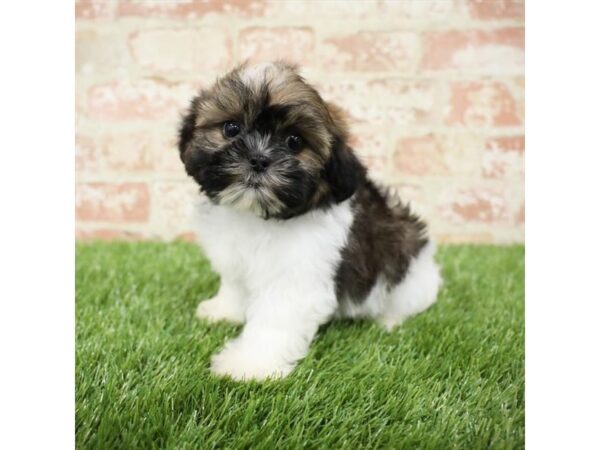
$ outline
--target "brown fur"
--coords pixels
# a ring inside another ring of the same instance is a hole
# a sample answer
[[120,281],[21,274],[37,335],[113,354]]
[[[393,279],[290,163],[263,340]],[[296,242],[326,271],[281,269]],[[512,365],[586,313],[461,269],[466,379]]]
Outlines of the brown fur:
[[[398,283],[405,277],[411,258],[416,256],[427,242],[425,224],[398,200],[393,200],[367,178],[365,167],[360,163],[347,143],[349,135],[345,115],[340,108],[322,100],[316,90],[299,75],[295,66],[278,62],[258,70],[242,65],[217,81],[212,88],[201,92],[192,102],[181,127],[179,149],[187,171],[214,202],[231,201],[227,193],[251,191],[252,182],[257,178],[263,182],[261,195],[271,201],[260,206],[262,218],[273,220],[286,220],[316,208],[328,208],[351,197],[354,219],[336,276],[337,297],[341,301],[359,302],[364,300],[378,279],[383,279],[390,287]],[[257,156],[272,159],[266,175],[256,175],[248,162]],[[223,124],[230,121],[240,122],[242,131],[238,137],[226,138],[223,134]],[[304,145],[295,152],[284,143],[290,135],[302,136]]]
[[[269,148],[285,148],[285,137],[291,133],[301,136],[304,144],[297,154],[289,154],[280,160],[287,159],[287,168],[297,164],[304,174],[289,175],[288,180],[304,178],[307,197],[301,205],[294,205],[286,211],[264,211],[266,217],[291,217],[314,207],[325,207],[351,195],[356,187],[344,180],[344,166],[349,165],[348,169],[355,167],[362,173],[364,169],[346,146],[347,134],[345,120],[340,109],[323,101],[317,91],[298,74],[295,66],[280,62],[256,70],[243,64],[215,82],[214,87],[203,91],[192,102],[180,133],[180,152],[189,174],[195,177],[212,200],[218,201],[218,191],[224,188],[223,183],[244,183],[246,167],[244,152],[251,158],[251,153],[262,150],[253,149],[261,139],[269,139]],[[239,148],[235,156],[231,146],[234,142],[223,136],[223,125],[229,121],[237,121],[248,136],[238,143],[248,149]],[[277,180],[281,196],[285,196],[285,171],[280,163],[280,168],[273,167],[271,180]],[[218,159],[219,153],[229,151],[230,156],[222,155],[227,161],[213,170],[209,169],[210,153]],[[289,199],[295,197],[288,185]],[[217,176],[215,170],[220,170],[222,174]],[[258,137],[259,127],[264,128]]]

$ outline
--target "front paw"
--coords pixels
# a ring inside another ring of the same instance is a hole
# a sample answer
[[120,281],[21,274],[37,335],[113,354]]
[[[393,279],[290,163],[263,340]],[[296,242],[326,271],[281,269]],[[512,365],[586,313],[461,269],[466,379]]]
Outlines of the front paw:
[[232,304],[224,299],[218,296],[212,299],[203,301],[198,305],[196,312],[196,317],[211,322],[226,321],[241,325],[244,321],[244,312],[237,308]]
[[255,380],[260,381],[268,379],[279,379],[286,376],[293,370],[294,366],[279,356],[266,351],[262,348],[249,348],[237,342],[231,342],[219,353],[212,357],[211,371],[218,376],[227,376],[239,381]]

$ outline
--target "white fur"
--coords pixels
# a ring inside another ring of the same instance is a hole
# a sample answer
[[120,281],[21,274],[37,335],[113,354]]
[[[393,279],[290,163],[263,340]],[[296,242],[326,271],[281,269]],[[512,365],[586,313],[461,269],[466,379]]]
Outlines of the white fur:
[[434,259],[436,247],[434,243],[430,241],[409,264],[408,270],[404,278],[398,285],[390,286],[383,280],[378,280],[365,302],[357,302],[347,301],[342,303],[342,307],[337,312],[338,317],[362,318],[367,317],[376,318],[378,322],[389,330],[400,324],[406,319],[423,311],[435,302],[438,291],[442,284],[442,280],[439,269]]
[[215,322],[223,320],[241,324],[245,322],[245,310],[244,301],[247,297],[247,293],[243,288],[242,283],[229,281],[225,281],[222,276],[221,286],[217,295],[213,298],[209,300],[201,302],[197,307],[196,314],[198,318],[205,319],[211,322]]
[[375,317],[388,328],[399,323],[405,318],[422,311],[433,303],[441,281],[437,267],[433,259],[434,247],[429,245],[411,262],[408,274],[400,285],[390,288],[379,282],[373,289],[366,302],[355,310],[340,310],[335,294],[334,277],[353,219],[349,200],[326,210],[316,210],[285,221],[265,220],[249,212],[200,201],[196,206],[195,221],[200,242],[216,271],[220,273],[222,284],[217,297],[199,304],[196,316],[212,321],[227,320],[246,323],[241,335],[228,342],[223,350],[212,358],[211,370],[218,375],[228,375],[235,379],[262,379],[286,376],[306,354],[319,326],[330,320],[334,315],[355,317],[362,316]]
[[[196,222],[200,242],[216,270],[221,274],[223,284],[216,301],[205,307],[199,306],[198,315],[213,320],[226,316],[235,321],[244,316],[246,324],[240,336],[227,344],[224,350],[212,359],[212,372],[238,379],[275,377],[288,375],[298,360],[305,356],[318,327],[329,320],[337,306],[333,281],[340,251],[344,244],[352,221],[350,206],[348,201],[325,211],[314,211],[286,221],[267,221],[251,213],[201,202],[197,207]],[[221,299],[226,300],[227,306],[218,305]]]
[[249,66],[242,70],[240,74],[241,78],[245,85],[253,89],[258,89],[266,82],[270,83],[271,88],[276,88],[285,82],[284,72],[279,69],[275,63],[267,62],[260,63]]
[[242,79],[246,85],[251,86],[257,86],[265,82],[267,74],[276,70],[276,68],[274,64],[270,62],[263,62],[246,67],[240,74]]

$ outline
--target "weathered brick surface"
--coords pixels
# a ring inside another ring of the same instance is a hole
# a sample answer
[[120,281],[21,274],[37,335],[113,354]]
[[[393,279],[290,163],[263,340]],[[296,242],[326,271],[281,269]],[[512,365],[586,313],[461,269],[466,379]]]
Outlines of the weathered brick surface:
[[418,176],[426,175],[465,176],[471,174],[478,169],[478,155],[480,151],[481,139],[476,135],[465,133],[461,133],[445,135],[431,133],[426,135],[414,137],[403,137],[397,143],[394,155],[394,168],[397,173]]
[[524,176],[524,157],[525,141],[524,136],[508,136],[510,137],[491,138],[487,140],[483,156],[483,176],[491,178],[501,178],[510,175],[515,175]]
[[523,125],[522,109],[519,103],[519,99],[512,93],[509,84],[499,81],[486,81],[451,82],[450,86],[450,98],[445,121],[447,125],[463,125],[473,127],[517,127]]
[[317,84],[324,99],[342,107],[354,122],[376,127],[384,125],[398,127],[404,127],[412,125],[434,125],[439,113],[436,102],[440,95],[437,84],[433,82],[420,80],[416,81],[393,78],[382,78],[384,79],[331,81]]
[[79,20],[86,20],[111,19],[115,17],[115,12],[117,4],[116,2],[101,0],[76,0],[75,5],[75,17]]
[[121,184],[103,183],[79,183],[76,187],[76,217],[78,221],[117,222],[147,222],[149,215],[149,191],[146,183],[135,183],[130,182]]
[[76,72],[85,74],[98,73],[116,73],[127,70],[131,61],[126,42],[120,34],[89,30],[78,31],[76,35],[76,52],[75,56]]
[[314,56],[315,38],[313,29],[308,27],[292,28],[273,27],[273,28],[252,27],[242,30],[239,36],[239,46],[240,58],[252,62],[257,62],[270,61],[274,59],[285,59],[298,64],[305,66],[313,64]]
[[183,72],[219,69],[225,69],[232,61],[232,48],[230,40],[225,30],[217,28],[193,29],[173,28],[171,29],[158,29],[132,33],[129,40],[131,51],[136,62],[144,67],[158,72],[169,71],[179,71]]
[[193,197],[198,191],[196,185],[190,180],[185,180],[174,182],[157,182],[152,185],[152,217],[151,219],[152,231],[158,235],[167,239],[174,239],[180,236],[190,236],[193,231],[190,224],[190,217],[193,201]]
[[78,179],[94,180],[100,177],[132,177],[148,179],[152,177],[165,177],[169,179],[185,180],[186,176],[180,159],[175,136],[170,136],[167,131],[152,132],[134,131],[127,133],[113,133],[97,136],[77,134],[75,138],[75,166]]
[[383,135],[370,129],[369,127],[357,127],[349,143],[360,159],[368,168],[372,177],[383,179],[385,178],[390,168],[389,159],[389,152],[387,146],[387,141]]
[[509,218],[509,200],[505,194],[501,192],[484,188],[473,188],[469,189],[459,189],[447,196],[444,202],[440,204],[439,210],[441,214],[456,223],[484,222],[482,223],[506,222]]
[[245,17],[260,16],[265,10],[265,2],[261,0],[173,0],[166,1],[154,0],[120,0],[116,12],[119,16],[126,17],[166,18],[168,19],[191,20],[213,15],[219,15],[227,17]]
[[504,28],[496,30],[443,31],[427,33],[424,38],[424,45],[422,66],[424,71],[457,70],[492,74],[513,73],[522,73],[524,69],[524,28]]
[[113,121],[148,120],[152,119],[157,120],[176,117],[179,112],[188,104],[190,97],[196,92],[191,85],[180,83],[167,83],[159,79],[152,79],[148,78],[134,81],[113,81],[92,86],[88,92],[88,114],[95,119]]
[[525,211],[525,205],[523,202],[520,207],[517,211],[515,215],[515,224],[520,225],[524,224],[526,212]]
[[339,71],[350,71],[366,72],[389,71],[411,72],[417,67],[419,56],[419,38],[417,33],[393,31],[388,32],[378,31],[362,31],[355,33],[329,37],[323,43],[321,51],[321,63],[323,68]]
[[469,0],[468,4],[470,12],[474,19],[490,20],[505,19],[523,19],[525,12],[525,4],[524,0]]
[[194,239],[188,219],[189,199],[198,190],[185,174],[175,145],[178,122],[192,95],[238,62],[287,59],[300,64],[305,78],[316,85],[325,100],[343,107],[352,125],[351,145],[369,168],[373,178],[413,205],[428,220],[432,234],[441,242],[511,242],[523,240],[525,215],[524,190],[525,135],[524,130],[524,2],[520,0],[392,0],[342,1],[181,0],[76,0],[75,75],[76,136],[75,141],[77,239]]
[[293,0],[291,1],[267,1],[262,12],[264,17],[277,20],[293,18],[299,15],[311,19],[335,21],[344,20],[374,20],[384,22],[386,18],[393,24],[403,21],[427,22],[438,21],[451,21],[462,20],[469,16],[468,5],[461,1],[449,0],[419,0],[415,1],[397,0],[363,0],[345,1],[343,6],[339,0],[321,1],[306,0],[302,1]]

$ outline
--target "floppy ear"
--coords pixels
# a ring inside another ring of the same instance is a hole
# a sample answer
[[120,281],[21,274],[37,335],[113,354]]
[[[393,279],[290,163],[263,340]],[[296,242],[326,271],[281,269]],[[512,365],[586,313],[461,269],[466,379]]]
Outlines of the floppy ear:
[[360,185],[364,182],[366,174],[366,169],[354,154],[351,148],[347,146],[344,142],[336,138],[332,148],[331,156],[325,167],[325,177],[329,184],[332,196],[338,204],[353,195]]
[[196,96],[192,101],[182,120],[179,130],[178,143],[178,147],[181,161],[185,163],[185,155],[193,136],[197,116],[196,109],[198,98]]
[[327,107],[331,121],[330,126],[334,139],[331,148],[331,153],[330,158],[325,165],[325,178],[328,182],[330,187],[331,193],[335,201],[339,203],[350,197],[364,181],[366,176],[366,169],[357,158],[353,151],[347,144],[348,135],[346,122],[344,113],[341,109],[334,105],[327,103]]

